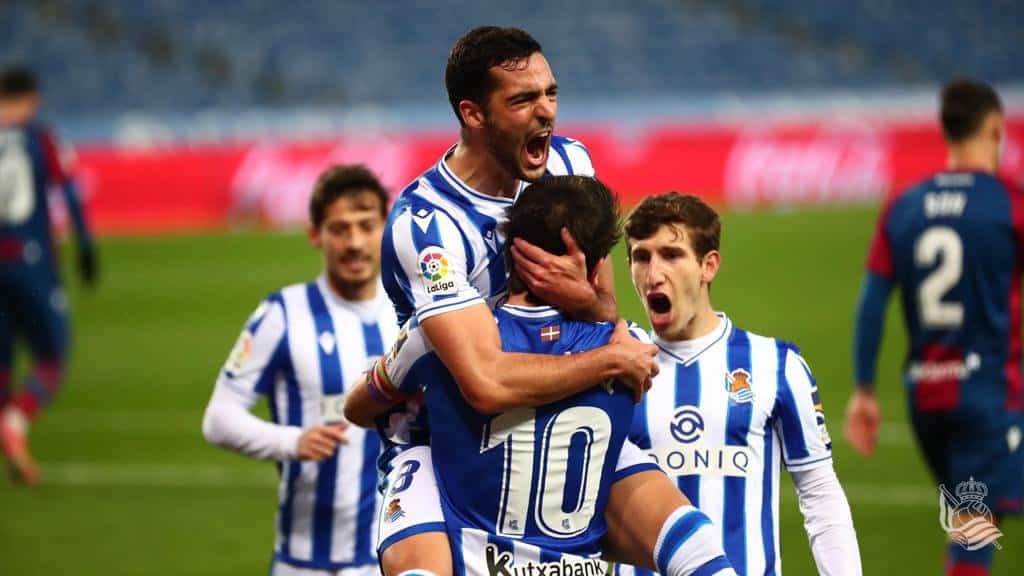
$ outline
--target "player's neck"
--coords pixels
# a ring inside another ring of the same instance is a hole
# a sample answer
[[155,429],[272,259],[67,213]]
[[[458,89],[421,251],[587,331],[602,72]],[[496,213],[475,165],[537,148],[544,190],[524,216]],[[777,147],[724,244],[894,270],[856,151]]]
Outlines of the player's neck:
[[987,147],[973,141],[950,145],[947,159],[947,169],[953,171],[980,171],[995,175],[999,168],[993,160],[993,155]]
[[529,307],[546,306],[546,304],[539,304],[538,302],[530,300],[526,292],[521,292],[517,293],[510,293],[505,303],[516,306]]
[[374,299],[377,294],[377,285],[376,278],[363,283],[345,283],[327,273],[326,278],[326,284],[331,292],[344,300],[351,302],[368,301]]
[[500,166],[484,146],[470,143],[462,138],[445,160],[446,164],[456,176],[472,189],[488,196],[513,198],[518,188],[518,183],[517,179]]
[[670,341],[687,341],[699,339],[712,333],[719,325],[721,318],[715,314],[709,303],[702,307],[699,311],[688,323],[683,326],[679,332],[671,337],[662,339]]

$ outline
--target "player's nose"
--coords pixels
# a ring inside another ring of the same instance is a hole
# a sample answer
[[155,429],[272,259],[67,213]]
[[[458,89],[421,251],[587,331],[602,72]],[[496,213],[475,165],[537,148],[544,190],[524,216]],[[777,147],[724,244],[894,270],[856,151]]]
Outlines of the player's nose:
[[538,119],[545,123],[550,123],[554,121],[557,109],[557,102],[553,101],[543,97],[538,100],[538,104],[535,108],[535,114]]

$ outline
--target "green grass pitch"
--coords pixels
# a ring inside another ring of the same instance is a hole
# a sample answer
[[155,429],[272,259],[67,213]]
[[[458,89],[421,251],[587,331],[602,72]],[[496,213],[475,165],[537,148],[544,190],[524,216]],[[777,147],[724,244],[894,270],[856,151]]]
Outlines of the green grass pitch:
[[[69,375],[60,397],[33,429],[33,447],[43,465],[44,485],[25,491],[0,478],[0,575],[42,574],[117,575],[265,574],[272,546],[276,472],[272,464],[249,461],[204,444],[199,423],[215,377],[245,319],[263,295],[285,284],[314,277],[319,259],[301,235],[240,233],[152,238],[107,238],[102,240],[103,283],[95,294],[77,290],[70,269],[75,345]],[[877,456],[864,460],[853,454],[842,438],[842,414],[851,388],[851,329],[864,256],[877,210],[860,208],[786,212],[734,212],[724,216],[723,269],[713,288],[713,302],[742,328],[798,342],[817,377],[834,441],[836,466],[851,502],[867,574],[941,574],[944,536],[938,524],[937,491],[926,473],[907,426],[899,368],[905,342],[896,304],[890,308],[879,374],[885,424]],[[785,574],[815,574],[798,507],[787,479],[783,488],[781,530]],[[1024,564],[1024,530],[1019,523],[1009,523],[996,555],[995,574],[1010,574]],[[643,321],[643,312],[630,285],[621,249],[616,252],[618,293],[624,316]]]

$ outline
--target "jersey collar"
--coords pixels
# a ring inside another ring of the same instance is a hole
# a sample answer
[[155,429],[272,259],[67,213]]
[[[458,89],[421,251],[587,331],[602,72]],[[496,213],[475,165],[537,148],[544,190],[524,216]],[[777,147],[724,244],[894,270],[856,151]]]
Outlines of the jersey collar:
[[[452,152],[456,146],[453,144],[442,156],[437,165],[437,171],[451,188],[475,205],[490,206],[499,206],[503,208],[507,208],[513,204],[516,198],[510,198],[491,196],[480,192],[472,188],[459,178],[455,174],[447,164],[446,159]],[[517,195],[524,187],[521,182],[517,189]]]
[[341,309],[358,316],[363,323],[376,323],[381,316],[379,312],[384,305],[391,306],[379,277],[376,294],[373,299],[362,301],[349,301],[338,294],[329,286],[325,273],[321,273],[316,280],[317,287],[321,293],[329,309]]
[[550,306],[527,306],[504,304],[500,308],[511,315],[527,318],[546,318],[560,316],[560,312],[556,309]]
[[732,330],[732,324],[728,317],[722,312],[716,312],[716,316],[721,320],[718,324],[709,334],[690,340],[673,341],[663,340],[653,333],[653,340],[662,352],[670,356],[679,362],[688,365],[694,362],[702,353],[720,343],[727,341],[728,337]]

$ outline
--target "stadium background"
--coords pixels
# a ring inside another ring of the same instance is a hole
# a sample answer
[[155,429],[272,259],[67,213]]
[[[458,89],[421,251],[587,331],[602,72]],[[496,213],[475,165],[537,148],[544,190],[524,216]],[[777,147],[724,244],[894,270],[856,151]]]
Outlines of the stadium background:
[[[588,144],[599,173],[628,204],[649,193],[673,189],[701,194],[724,210],[723,270],[714,287],[715,304],[744,328],[796,341],[815,371],[835,444],[836,467],[850,498],[867,574],[941,573],[943,533],[938,524],[938,495],[917,454],[906,420],[899,370],[904,344],[898,305],[890,309],[879,377],[885,422],[877,455],[867,461],[854,455],[842,438],[843,409],[852,386],[851,331],[864,256],[881,198],[940,166],[945,158],[935,122],[937,86],[960,72],[995,83],[1007,105],[1011,128],[1003,169],[1015,180],[1024,172],[1024,5],[1012,0],[813,3],[805,0],[480,2],[243,1],[216,7],[200,1],[9,0],[0,5],[2,59],[30,63],[42,75],[47,116],[75,148],[90,219],[99,232],[103,275],[97,292],[81,293],[68,266],[75,344],[69,378],[57,403],[33,430],[33,445],[43,467],[44,485],[28,491],[0,481],[0,574],[248,574],[265,572],[271,546],[275,469],[204,445],[198,425],[215,376],[247,314],[265,293],[316,274],[319,259],[298,232],[311,180],[328,163],[362,161],[378,171],[395,191],[434,160],[456,135],[441,80],[448,47],[467,28],[486,23],[523,26],[540,40],[560,83],[560,131]],[[815,573],[792,491],[783,488],[783,560],[787,575]],[[994,574],[1016,574],[1024,564],[1024,527],[1007,524]],[[626,317],[644,317],[618,251],[619,298]]]

